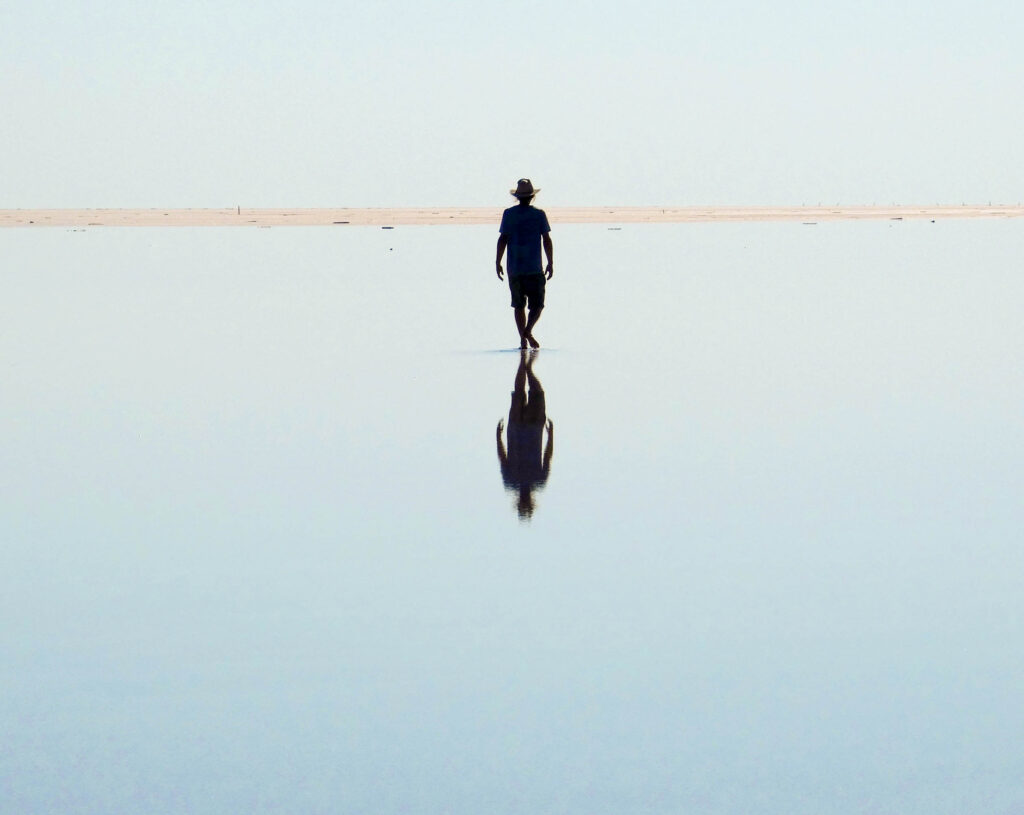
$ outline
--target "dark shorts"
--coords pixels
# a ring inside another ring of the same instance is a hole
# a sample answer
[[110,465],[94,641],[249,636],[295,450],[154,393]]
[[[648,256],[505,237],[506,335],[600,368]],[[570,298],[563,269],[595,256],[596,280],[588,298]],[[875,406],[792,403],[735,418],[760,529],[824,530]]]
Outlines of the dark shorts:
[[515,277],[509,276],[508,281],[511,294],[511,304],[513,308],[522,308],[526,307],[528,299],[531,310],[544,308],[546,278],[544,274],[531,274]]

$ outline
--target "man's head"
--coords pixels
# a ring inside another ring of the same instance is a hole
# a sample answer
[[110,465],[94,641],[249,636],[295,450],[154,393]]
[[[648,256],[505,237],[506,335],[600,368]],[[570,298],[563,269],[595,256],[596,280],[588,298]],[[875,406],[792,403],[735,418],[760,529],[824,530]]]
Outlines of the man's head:
[[518,180],[516,189],[509,192],[523,204],[529,204],[535,195],[540,191],[539,188],[534,188],[530,179],[522,178]]

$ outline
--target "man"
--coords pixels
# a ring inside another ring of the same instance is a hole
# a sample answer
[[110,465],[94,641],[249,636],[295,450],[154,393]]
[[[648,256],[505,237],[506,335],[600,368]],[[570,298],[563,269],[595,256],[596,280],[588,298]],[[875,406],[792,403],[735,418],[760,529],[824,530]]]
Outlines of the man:
[[[517,188],[509,192],[520,201],[518,205],[508,208],[503,213],[497,245],[496,272],[499,280],[503,280],[502,259],[507,247],[508,280],[517,329],[520,337],[520,348],[538,348],[540,344],[533,336],[533,329],[543,310],[545,295],[545,282],[553,277],[553,246],[550,236],[550,227],[544,211],[533,207],[531,202],[539,189],[534,188],[529,178],[517,181]],[[541,264],[541,245],[547,257],[546,271]],[[527,304],[530,312],[527,318]]]

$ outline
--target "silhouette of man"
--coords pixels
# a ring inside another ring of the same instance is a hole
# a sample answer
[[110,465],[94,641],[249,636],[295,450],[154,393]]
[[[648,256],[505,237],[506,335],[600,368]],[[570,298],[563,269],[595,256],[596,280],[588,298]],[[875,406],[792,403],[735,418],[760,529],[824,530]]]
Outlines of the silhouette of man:
[[[505,489],[518,491],[517,510],[520,520],[528,520],[535,510],[533,491],[544,486],[549,476],[553,447],[553,422],[547,419],[544,390],[531,369],[537,353],[520,350],[520,361],[511,398],[508,420],[508,443],[507,452],[503,440],[504,420],[499,420],[496,433],[497,452]],[[543,434],[546,427],[548,434],[547,443],[542,452]]]
[[[520,348],[539,348],[539,343],[534,337],[532,331],[543,310],[545,295],[545,282],[553,277],[553,246],[550,236],[550,228],[545,211],[532,207],[532,201],[539,189],[535,189],[529,179],[522,178],[517,183],[517,188],[509,192],[520,201],[517,205],[504,210],[499,231],[500,235],[497,244],[496,271],[499,280],[503,280],[502,258],[507,249],[508,280],[517,329],[520,337]],[[546,270],[541,265],[541,245],[547,257]],[[527,303],[530,308],[527,318]]]

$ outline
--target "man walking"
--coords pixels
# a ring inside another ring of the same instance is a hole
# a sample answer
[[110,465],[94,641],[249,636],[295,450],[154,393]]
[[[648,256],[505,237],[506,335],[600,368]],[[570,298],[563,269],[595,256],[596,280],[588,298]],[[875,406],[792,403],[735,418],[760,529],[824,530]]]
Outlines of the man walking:
[[[553,247],[548,220],[544,211],[533,207],[531,202],[539,189],[535,189],[529,179],[518,179],[516,190],[509,191],[520,203],[503,211],[497,245],[496,272],[499,280],[504,280],[502,260],[507,248],[508,280],[517,329],[520,337],[520,348],[539,348],[539,343],[534,337],[532,331],[544,308],[545,284],[553,275]],[[542,267],[541,252],[542,244],[547,260],[546,269]]]

